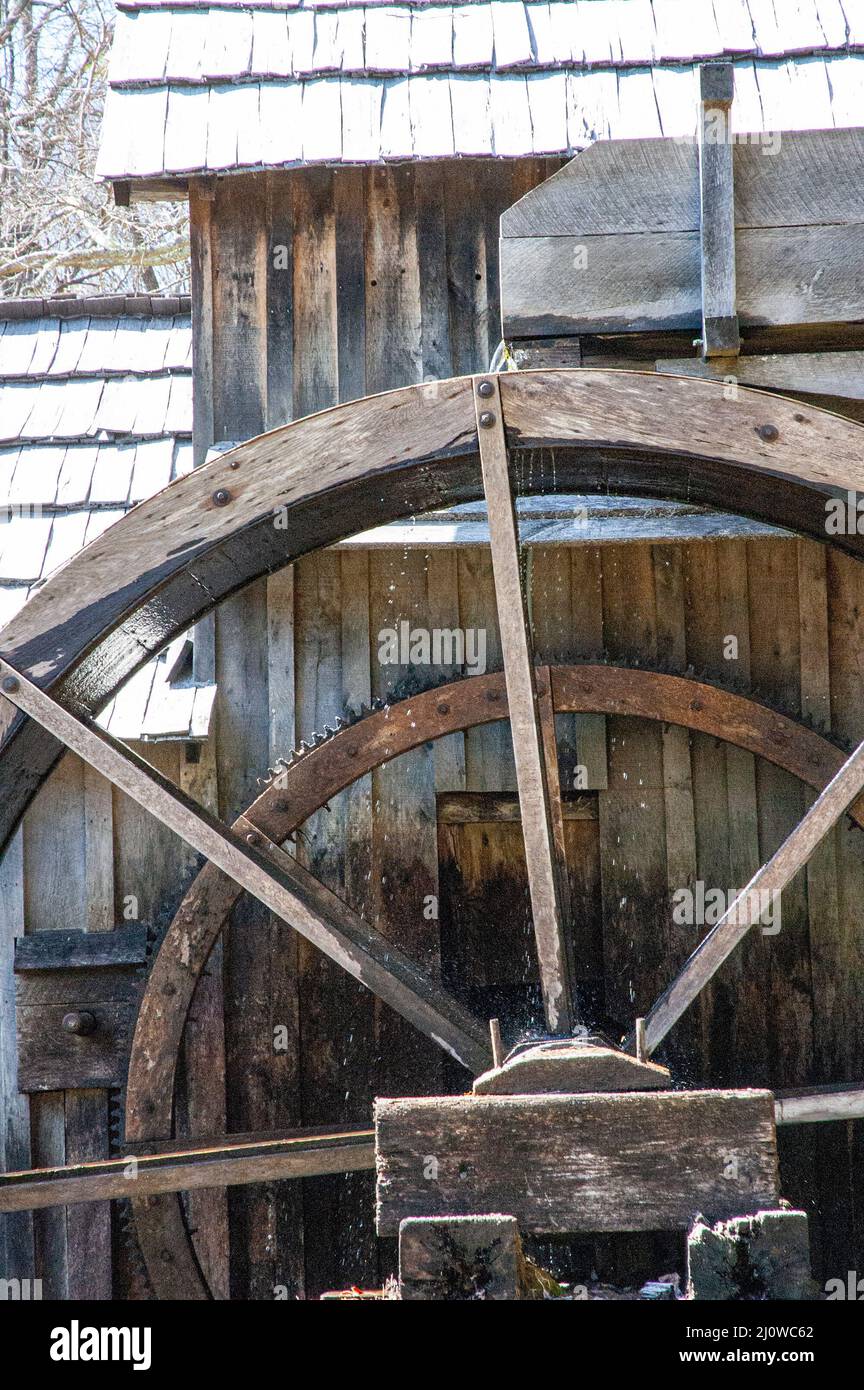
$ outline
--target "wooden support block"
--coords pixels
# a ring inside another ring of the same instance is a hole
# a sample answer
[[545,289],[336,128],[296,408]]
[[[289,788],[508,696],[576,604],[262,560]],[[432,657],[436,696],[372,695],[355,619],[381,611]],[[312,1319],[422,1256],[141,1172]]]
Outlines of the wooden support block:
[[418,1216],[510,1213],[524,1233],[541,1234],[687,1229],[698,1211],[712,1221],[775,1206],[779,1200],[773,1098],[769,1091],[708,1091],[537,1097],[483,1096],[378,1100],[376,1104],[377,1229],[380,1236],[396,1235],[403,1219]]
[[16,1013],[18,1048],[18,1089],[25,1092],[122,1086],[125,1082],[142,966],[146,958],[147,928],[138,924],[122,926],[111,932],[42,931],[18,938],[15,949]]
[[759,1297],[785,1301],[811,1300],[819,1295],[811,1274],[808,1223],[806,1212],[784,1209],[763,1210],[711,1226],[698,1220],[689,1233],[687,1242],[688,1294],[691,1299],[717,1301]]
[[506,1060],[502,1066],[491,1069],[475,1079],[473,1089],[475,1095],[502,1095],[602,1093],[670,1088],[671,1080],[668,1068],[649,1062],[641,1062],[616,1048],[575,1042],[566,1046],[542,1045],[525,1050]]
[[483,1216],[408,1218],[399,1226],[399,1293],[403,1300],[461,1301],[476,1300],[515,1300],[520,1298],[520,1270],[523,1260],[517,1222],[511,1215],[491,1214]]

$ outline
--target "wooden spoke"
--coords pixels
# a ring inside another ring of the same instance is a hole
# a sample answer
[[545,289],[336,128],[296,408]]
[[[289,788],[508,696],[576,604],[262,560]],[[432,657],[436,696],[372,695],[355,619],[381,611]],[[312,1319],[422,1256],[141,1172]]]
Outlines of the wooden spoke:
[[645,1043],[648,1055],[652,1053],[754,924],[758,924],[766,902],[780,894],[864,788],[864,745],[863,741],[843,765],[781,846],[738,895],[718,923],[702,941],[668,989],[661,995],[645,1018]]
[[0,661],[0,678],[4,694],[98,771],[155,816],[351,974],[476,1074],[488,1065],[491,1053],[485,1028],[410,960],[276,845],[265,843],[254,829],[243,840],[109,734],[62,707],[7,664]]
[[[505,674],[532,914],[547,1027],[551,1033],[570,1033],[574,1019],[562,908],[563,868],[556,858],[556,846],[550,810],[549,780],[538,708],[531,633],[520,573],[517,524],[511,488],[499,385],[496,375],[475,378],[474,387],[480,454],[487,509],[496,603]],[[555,783],[557,787],[557,756],[555,752]],[[563,849],[563,821],[559,832]]]

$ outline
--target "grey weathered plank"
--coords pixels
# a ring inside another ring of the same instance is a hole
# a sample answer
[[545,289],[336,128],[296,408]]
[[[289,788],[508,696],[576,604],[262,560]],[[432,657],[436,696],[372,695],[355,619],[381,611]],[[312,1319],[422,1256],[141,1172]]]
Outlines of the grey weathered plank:
[[[515,1215],[523,1231],[540,1234],[687,1228],[698,1210],[715,1219],[777,1204],[778,1189],[773,1100],[769,1091],[717,1091],[554,1097],[485,1097],[379,1100],[376,1105],[377,1228],[380,1235],[394,1235],[402,1218],[413,1216],[502,1212]],[[435,1158],[434,1176],[429,1177],[429,1155]]]
[[[696,329],[702,325],[699,232],[674,231],[652,234],[586,235],[512,238],[502,239],[502,299],[505,336],[550,336],[567,333]],[[864,318],[864,292],[853,269],[864,255],[864,224],[737,229],[737,311],[741,326],[798,323],[850,322]]]
[[[503,237],[580,235],[585,236],[664,231],[698,231],[700,200],[697,144],[692,140],[618,139],[597,142],[504,212],[501,227]],[[733,147],[736,228],[839,224],[863,221],[864,196],[858,175],[864,153],[864,136],[860,129],[785,131],[777,147],[741,139]]]
[[781,391],[864,399],[864,351],[842,351],[779,353],[740,356],[734,364],[705,362],[698,358],[674,358],[657,360],[655,367],[659,372],[703,377],[724,380],[731,376],[743,385],[763,386]]
[[14,967],[16,973],[55,969],[79,969],[90,970],[100,967],[128,966],[141,964],[146,959],[147,928],[137,924],[127,924],[114,931],[89,934],[83,931],[65,931],[39,932],[20,937],[16,942]]

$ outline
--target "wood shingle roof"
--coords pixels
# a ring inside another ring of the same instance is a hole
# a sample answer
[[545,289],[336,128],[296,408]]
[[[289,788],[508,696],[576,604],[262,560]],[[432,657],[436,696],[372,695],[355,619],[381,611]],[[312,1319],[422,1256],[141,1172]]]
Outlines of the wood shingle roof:
[[736,63],[735,123],[740,130],[817,128],[860,124],[864,49],[864,0],[755,0],[470,0],[456,5],[423,0],[393,4],[340,0],[294,3],[289,0],[171,0],[120,0],[98,170],[106,179],[155,178],[255,168],[467,156],[509,157],[576,153],[594,139],[689,134],[695,119],[693,68],[701,60],[728,57]]

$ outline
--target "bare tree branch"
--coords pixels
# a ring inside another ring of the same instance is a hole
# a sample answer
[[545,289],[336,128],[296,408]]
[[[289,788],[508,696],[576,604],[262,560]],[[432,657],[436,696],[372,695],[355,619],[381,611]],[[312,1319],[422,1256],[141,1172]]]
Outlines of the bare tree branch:
[[0,0],[0,277],[5,293],[49,295],[73,287],[88,292],[128,293],[188,290],[188,224],[184,203],[141,203],[126,209],[115,208],[109,187],[96,182],[93,174],[105,91],[114,12],[110,0]]

